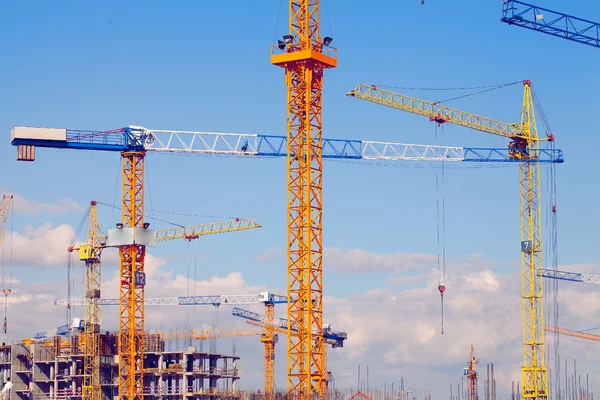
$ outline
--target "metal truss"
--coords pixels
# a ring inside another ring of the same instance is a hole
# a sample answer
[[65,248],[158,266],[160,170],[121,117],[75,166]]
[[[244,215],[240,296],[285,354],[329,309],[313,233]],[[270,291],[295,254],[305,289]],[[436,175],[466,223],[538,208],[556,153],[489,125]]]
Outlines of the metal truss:
[[[283,304],[287,303],[287,297],[280,295],[268,293],[266,301],[263,294],[241,295],[216,295],[194,296],[165,297],[159,298],[144,298],[144,306],[167,306],[190,305],[209,305],[217,307],[221,305],[241,305],[269,303],[274,304]],[[83,306],[85,302],[83,298],[74,298],[70,300],[66,299],[55,300],[53,304],[64,306]],[[100,300],[100,306],[119,306],[119,299],[113,298],[104,298]]]
[[[12,143],[42,147],[65,148],[84,150],[122,151],[138,148],[154,152],[236,156],[241,157],[249,156],[262,157],[287,157],[287,137],[274,135],[155,130],[135,126],[108,131],[66,130],[67,141],[63,142],[50,141],[43,139],[14,139]],[[520,162],[509,156],[509,150],[505,148],[469,148],[453,146],[436,146],[390,142],[322,138],[322,159],[399,161],[470,162]],[[563,163],[563,151],[556,149],[529,149],[537,155],[531,162],[548,163]],[[470,114],[469,120],[478,121],[477,129],[485,129],[480,117]],[[510,132],[505,127],[500,129],[505,137],[504,131]],[[444,122],[459,123],[455,119]],[[471,121],[465,125],[475,127]]]
[[572,272],[563,271],[547,269],[542,269],[542,277],[547,278],[569,281],[583,283],[591,284],[600,285],[600,275],[584,274]]
[[[515,0],[505,0],[503,3],[503,15],[501,21],[510,25],[516,25],[521,27],[595,47],[600,47],[600,23],[595,22],[551,10]],[[520,9],[516,6],[522,6]]]
[[448,122],[453,123],[505,137],[520,137],[523,135],[519,131],[518,123],[505,123],[471,113],[462,111],[442,105],[436,102],[432,102],[381,89],[373,85],[360,84],[351,91],[346,94],[349,96],[394,108],[429,117],[431,121],[439,122],[439,124]]
[[464,149],[460,147],[436,146],[412,144],[393,143],[389,142],[363,141],[362,144],[361,155],[364,160],[388,160],[427,161],[447,161],[451,162],[464,161]]

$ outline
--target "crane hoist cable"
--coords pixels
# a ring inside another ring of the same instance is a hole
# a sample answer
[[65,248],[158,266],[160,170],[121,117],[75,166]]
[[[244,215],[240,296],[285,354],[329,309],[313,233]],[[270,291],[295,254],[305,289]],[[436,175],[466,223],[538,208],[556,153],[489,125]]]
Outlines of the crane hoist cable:
[[[444,334],[444,315],[443,298],[446,287],[445,284],[445,277],[446,273],[445,268],[445,260],[446,256],[445,245],[445,206],[444,185],[445,181],[444,162],[442,162],[441,171],[441,192],[440,187],[439,171],[436,169],[436,202],[437,248],[438,286],[438,290],[440,294],[441,306],[441,334]],[[440,192],[442,201],[440,210]],[[440,235],[440,224],[441,226],[441,238]],[[440,221],[440,213],[441,215],[441,224]]]
[[373,86],[381,88],[392,89],[413,90],[418,91],[452,91],[473,90],[493,88],[498,88],[507,86],[513,84],[513,82],[508,82],[510,83],[505,83],[489,85],[478,86],[462,87],[435,88],[428,88],[412,87],[400,86],[382,85],[378,84]]
[[[3,220],[0,220],[0,230],[1,234],[0,239],[0,243],[2,246],[2,291],[4,295],[4,310],[3,333],[7,335],[7,312],[8,296],[12,291],[12,265],[13,255],[12,250],[13,246],[14,216],[14,209],[13,205],[14,195],[9,196],[5,195],[2,200],[2,203],[0,207],[0,216]],[[7,219],[10,219],[10,227],[9,231],[10,235],[9,246],[9,277],[8,288],[5,284],[5,271],[6,267],[5,262],[5,253],[6,249],[5,236],[5,230]]]

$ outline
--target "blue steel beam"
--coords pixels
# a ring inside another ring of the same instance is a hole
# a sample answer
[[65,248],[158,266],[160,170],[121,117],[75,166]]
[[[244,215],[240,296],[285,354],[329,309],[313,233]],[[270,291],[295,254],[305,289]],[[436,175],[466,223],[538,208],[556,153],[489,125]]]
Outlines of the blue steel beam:
[[[236,307],[232,308],[232,315],[243,318],[247,320],[261,323],[265,323],[264,318],[261,314],[256,313]],[[329,328],[323,328],[323,338],[332,340],[337,342],[337,346],[336,344],[335,347],[343,347],[343,341],[347,339],[347,333],[339,331],[334,331]],[[279,317],[275,324],[278,328],[287,329],[287,320]],[[292,331],[296,332],[298,328],[292,327]]]
[[515,0],[503,0],[503,15],[501,21],[510,25],[514,25],[584,44],[592,46],[597,48],[600,47],[600,23],[595,22],[537,6]]
[[593,284],[600,285],[600,275],[585,274],[563,271],[547,269],[542,269],[542,277],[567,281],[582,283]]
[[[274,157],[287,157],[287,136],[231,134],[199,132],[153,131],[140,127],[130,127],[107,131],[90,131],[59,129],[46,130],[38,128],[14,127],[11,136],[11,143],[16,146],[29,146],[64,149],[115,151],[145,150],[155,152],[173,152],[243,156]],[[511,158],[507,148],[471,148],[421,145],[397,143],[324,138],[323,143],[323,158],[330,159],[352,160],[462,162],[522,162],[522,159]],[[537,149],[528,151],[537,156],[531,161],[543,163],[560,163],[564,161],[562,151],[557,149]]]

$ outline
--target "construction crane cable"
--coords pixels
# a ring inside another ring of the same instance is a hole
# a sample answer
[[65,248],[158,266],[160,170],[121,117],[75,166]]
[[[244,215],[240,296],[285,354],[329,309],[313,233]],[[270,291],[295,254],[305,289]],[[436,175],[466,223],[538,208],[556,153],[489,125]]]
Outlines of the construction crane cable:
[[383,88],[397,89],[423,91],[453,91],[468,90],[472,90],[492,88],[498,88],[507,86],[518,83],[522,83],[522,81],[515,81],[517,82],[504,83],[500,84],[480,86],[464,87],[437,88],[429,88],[409,87],[399,86],[379,85],[375,85],[375,86]]
[[[550,237],[546,244],[546,250],[549,254],[549,258],[552,270],[558,271],[558,262],[557,209],[556,202],[557,198],[556,189],[556,169],[554,165],[550,165],[547,170],[546,187],[548,191],[549,204],[546,207],[546,220],[549,225]],[[560,314],[559,301],[559,280],[553,280],[550,288],[544,287],[545,296],[551,298],[552,312],[551,318],[554,326],[560,326],[559,319]],[[561,376],[560,343],[560,335],[558,331],[554,331],[553,340],[554,369],[556,376]],[[541,120],[545,127],[547,135],[551,134],[551,130],[540,103],[532,88],[534,101],[541,117]],[[561,384],[560,379],[555,379],[555,393],[561,393]],[[553,149],[555,145],[553,141],[548,141],[548,147]]]
[[[436,210],[437,246],[438,282],[438,290],[440,294],[441,306],[441,334],[444,334],[444,318],[443,297],[445,289],[445,211],[445,205],[444,186],[445,176],[443,167],[444,163],[442,161],[442,167],[441,192],[440,190],[439,171],[436,171]],[[440,192],[442,198],[441,215],[441,224],[440,221]],[[442,229],[440,236],[440,224]]]
[[[175,216],[196,217],[202,218],[225,219],[234,219],[239,217],[233,216],[220,216],[210,215],[196,214],[186,213],[172,212],[166,211],[152,210],[153,213],[173,215]],[[154,217],[152,217],[153,220],[161,222],[182,228],[186,226],[174,222],[161,219]],[[117,210],[121,210],[121,207],[115,204],[111,204],[102,202],[97,200],[97,204],[112,208]]]
[[[117,171],[117,178],[115,181],[115,187],[113,199],[113,204],[117,204],[118,194],[118,189],[120,185],[122,170],[120,165]],[[108,226],[114,226],[113,224],[115,221],[114,216],[115,208],[112,208],[111,213],[110,225]],[[117,220],[121,221],[121,217]]]
[[549,123],[542,106],[540,101],[534,88],[532,84],[532,98],[533,96],[534,105],[536,109],[536,113],[541,120],[545,130],[547,136],[551,135],[552,134],[552,130]]
[[327,0],[324,0],[325,9],[328,22],[329,30],[331,38],[332,37],[334,36],[332,28],[330,15],[328,9],[328,4]]
[[153,203],[152,198],[152,193],[151,186],[150,173],[148,160],[146,160],[145,163],[146,180],[146,184],[145,188],[147,188],[149,200],[150,207],[149,210],[149,214],[150,214],[148,219],[153,221],[154,222],[156,221],[154,215]]
[[273,43],[275,43],[277,42],[278,24],[279,26],[280,14],[283,0],[280,0],[279,3],[276,20],[274,34],[273,39]]
[[91,205],[88,205],[88,207],[76,230],[72,239],[70,243],[70,248],[74,248],[80,235],[81,235],[83,228],[87,226],[87,222],[91,211]]
[[514,85],[519,83],[522,84],[522,81],[518,81],[516,82],[510,83],[499,86],[481,90],[476,92],[470,93],[464,95],[458,96],[448,99],[435,102],[435,104],[439,104],[444,103],[455,100],[472,96],[484,93],[503,88]]

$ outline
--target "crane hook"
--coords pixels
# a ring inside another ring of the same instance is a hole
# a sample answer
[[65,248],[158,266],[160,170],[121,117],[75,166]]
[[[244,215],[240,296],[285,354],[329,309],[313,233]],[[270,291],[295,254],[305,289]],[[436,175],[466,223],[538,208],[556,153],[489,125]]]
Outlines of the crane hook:
[[438,285],[438,289],[440,293],[441,299],[441,310],[442,328],[441,333],[443,336],[444,332],[444,315],[443,300],[443,296],[446,288],[445,285],[440,285],[442,284]]

